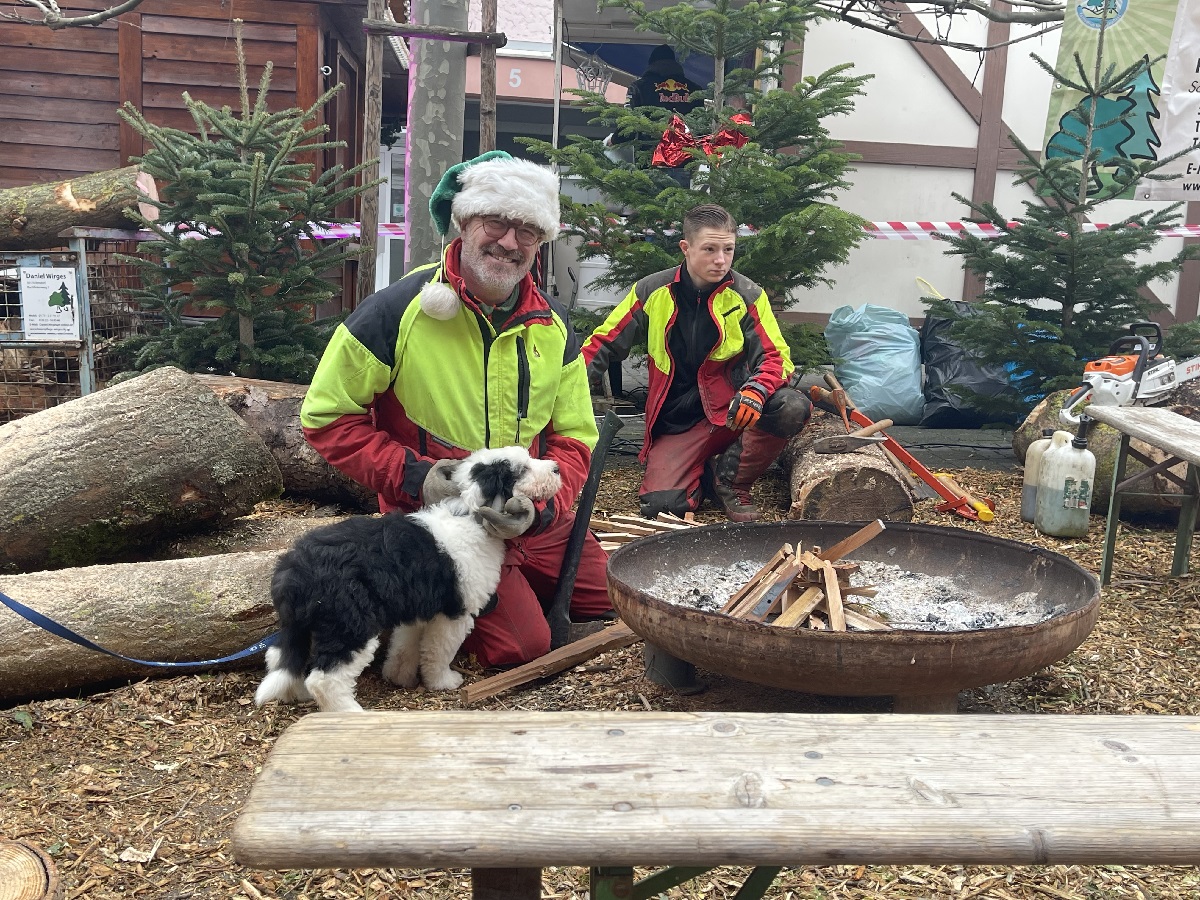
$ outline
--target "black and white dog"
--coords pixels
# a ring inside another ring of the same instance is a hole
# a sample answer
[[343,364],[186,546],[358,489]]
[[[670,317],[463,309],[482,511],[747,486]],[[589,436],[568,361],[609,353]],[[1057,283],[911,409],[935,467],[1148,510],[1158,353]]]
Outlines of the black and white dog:
[[515,493],[537,501],[551,498],[562,485],[556,462],[531,458],[522,447],[479,450],[461,462],[450,477],[461,493],[414,513],[350,519],[307,533],[280,559],[273,576],[271,594],[280,624],[280,640],[266,651],[267,674],[254,696],[258,706],[270,700],[295,701],[314,699],[322,711],[362,711],[354,695],[357,678],[374,657],[382,631],[393,628],[383,672],[386,679],[404,688],[414,688],[420,679],[429,690],[456,690],[463,677],[449,667],[453,658],[497,588],[505,551],[504,541],[485,530],[476,511],[487,506],[500,512]]

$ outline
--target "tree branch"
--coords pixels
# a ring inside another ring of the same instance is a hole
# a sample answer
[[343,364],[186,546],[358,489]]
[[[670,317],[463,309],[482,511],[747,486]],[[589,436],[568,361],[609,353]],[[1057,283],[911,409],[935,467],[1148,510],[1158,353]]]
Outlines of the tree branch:
[[0,12],[0,18],[27,25],[40,25],[55,30],[72,27],[95,26],[136,8],[141,4],[142,0],[126,0],[118,5],[83,16],[69,17],[63,16],[57,2],[50,0],[46,2],[39,0],[19,0],[20,3],[38,10],[42,15],[41,19],[27,18],[14,13]]

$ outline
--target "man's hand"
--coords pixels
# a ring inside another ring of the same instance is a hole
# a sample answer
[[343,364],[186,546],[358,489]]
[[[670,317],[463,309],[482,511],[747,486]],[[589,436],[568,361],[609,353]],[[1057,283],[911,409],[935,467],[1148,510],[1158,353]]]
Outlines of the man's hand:
[[730,429],[738,431],[753,427],[760,420],[763,410],[763,398],[759,392],[751,388],[743,388],[733,399],[730,405],[726,425]]
[[450,459],[442,459],[433,464],[425,477],[422,488],[422,498],[424,507],[432,506],[444,500],[458,496],[461,492],[459,486],[452,481],[452,477],[462,460]]
[[536,512],[533,502],[527,497],[518,495],[508,499],[503,511],[497,511],[489,507],[482,507],[476,511],[483,527],[489,534],[504,540],[515,538],[525,533],[533,524]]

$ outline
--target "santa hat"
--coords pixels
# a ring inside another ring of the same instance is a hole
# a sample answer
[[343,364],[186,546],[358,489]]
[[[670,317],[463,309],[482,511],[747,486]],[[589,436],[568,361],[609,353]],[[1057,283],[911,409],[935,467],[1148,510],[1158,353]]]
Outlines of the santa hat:
[[[529,224],[541,230],[548,241],[557,237],[560,221],[559,180],[549,168],[524,160],[516,159],[503,151],[490,151],[475,158],[451,167],[441,179],[430,199],[429,208],[435,225],[444,242],[451,220],[461,229],[462,222],[474,216],[491,215]],[[448,320],[457,313],[461,301],[451,286],[439,280],[426,285],[419,296],[422,310],[433,318]]]

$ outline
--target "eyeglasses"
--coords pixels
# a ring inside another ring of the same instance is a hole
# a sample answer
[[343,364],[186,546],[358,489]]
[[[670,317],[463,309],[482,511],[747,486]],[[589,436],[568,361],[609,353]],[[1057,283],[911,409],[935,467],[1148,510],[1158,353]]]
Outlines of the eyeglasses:
[[497,240],[503,238],[511,230],[515,230],[516,239],[521,246],[529,247],[543,240],[543,234],[539,229],[517,222],[498,217],[481,217],[482,226],[485,233],[488,237]]

